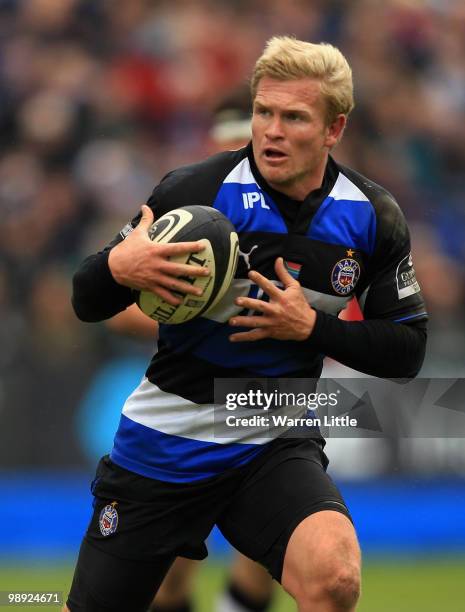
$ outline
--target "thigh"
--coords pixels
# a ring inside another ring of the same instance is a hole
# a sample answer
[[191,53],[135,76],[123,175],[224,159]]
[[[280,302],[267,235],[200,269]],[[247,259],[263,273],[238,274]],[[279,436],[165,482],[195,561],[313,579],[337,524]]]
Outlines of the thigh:
[[150,561],[135,561],[114,556],[92,546],[85,538],[81,547],[67,604],[70,612],[128,612],[146,612],[159,586],[174,560],[174,556],[161,556]]
[[151,601],[176,556],[182,556],[194,559],[204,559],[207,555],[205,541],[229,497],[228,493],[234,485],[234,481],[221,477],[187,484],[167,483],[144,477],[119,467],[105,456],[99,464],[92,488],[94,499],[94,510],[81,549],[69,601],[71,612],[85,610],[96,612],[100,610],[127,611],[143,610],[146,603]]
[[273,577],[281,583],[285,553],[290,538],[295,529],[306,517],[323,510],[330,510],[351,517],[340,493],[326,471],[327,459],[319,443],[312,440],[274,442],[271,450],[255,464],[241,486],[236,492],[234,500],[227,508],[218,521],[218,526],[230,543],[242,553],[265,566]]
[[177,557],[164,579],[157,593],[154,603],[156,608],[160,607],[161,609],[170,608],[174,609],[178,608],[187,601],[188,601],[193,591],[193,585],[199,562],[181,557]]
[[282,584],[286,591],[297,599],[317,589],[322,585],[337,585],[341,586],[358,583],[360,579],[361,555],[354,527],[347,517],[340,513],[330,510],[323,510],[307,517],[295,528],[289,540],[285,553],[282,576]]
[[137,561],[150,560],[164,556],[183,556],[194,559],[204,559],[207,555],[207,550],[204,542],[216,521],[217,504],[212,503],[218,484],[214,481],[182,484],[162,482],[133,473],[114,464],[108,457],[104,457],[99,464],[96,477],[92,486],[94,510],[86,534],[86,540],[93,546],[108,554]]
[[270,600],[272,596],[274,586],[271,576],[263,566],[258,563],[239,553],[237,553],[234,558],[230,568],[230,581],[243,591],[251,596],[258,602],[264,602]]

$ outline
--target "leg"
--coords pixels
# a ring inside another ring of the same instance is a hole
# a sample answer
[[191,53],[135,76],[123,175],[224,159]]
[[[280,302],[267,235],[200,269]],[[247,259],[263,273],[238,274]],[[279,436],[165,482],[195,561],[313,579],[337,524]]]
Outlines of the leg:
[[361,555],[354,528],[348,518],[341,513],[330,510],[324,510],[309,516],[302,521],[293,532],[286,549],[282,578],[282,585],[297,602],[299,612],[353,612],[360,594],[360,579]]
[[93,546],[84,540],[82,544],[75,572],[71,589],[65,609],[71,612],[128,612],[145,612],[175,557],[163,556],[156,560],[148,561],[136,561],[118,558]]
[[360,587],[360,551],[348,510],[337,488],[325,471],[327,460],[319,443],[312,440],[276,441],[253,466],[236,493],[234,500],[221,517],[218,526],[232,545],[250,558],[260,562],[270,573],[295,599],[301,612],[350,612],[355,609]]
[[233,560],[229,574],[229,581],[226,585],[225,590],[218,599],[215,608],[215,612],[265,612],[270,609],[274,589],[273,580],[265,568],[241,554],[237,553]]
[[190,608],[190,602],[192,591],[194,578],[198,563],[189,559],[178,557],[173,564],[164,579],[158,591],[150,609],[151,612],[162,612],[166,610],[181,611],[187,612]]
[[[119,467],[105,456],[99,464],[92,488],[94,496],[94,511],[80,553],[71,591],[67,604],[70,612],[146,612],[171,565],[178,555],[204,558],[207,552],[204,542],[215,520],[207,511],[203,498],[204,490],[199,486],[188,487],[147,478]],[[207,492],[213,497],[215,490],[211,485]],[[216,508],[210,502],[207,508]]]
[[[232,564],[229,579],[230,583],[228,588],[228,592],[223,595],[217,606],[218,610],[231,608],[231,604],[241,610],[268,610],[271,601],[273,590],[273,582],[271,577],[265,569],[257,563],[238,553],[237,553]],[[179,556],[171,567],[162,583],[150,608],[150,612],[188,612],[191,608],[192,583],[198,562],[183,558]]]
[[271,577],[265,568],[243,555],[238,553],[235,557],[231,567],[230,578],[231,583],[239,589],[250,596],[251,599],[264,602],[271,600],[273,589],[273,582]]

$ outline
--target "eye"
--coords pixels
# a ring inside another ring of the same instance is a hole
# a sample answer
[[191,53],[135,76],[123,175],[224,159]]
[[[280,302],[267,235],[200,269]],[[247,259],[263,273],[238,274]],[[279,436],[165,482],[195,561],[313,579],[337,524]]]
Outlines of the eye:
[[286,117],[289,121],[294,122],[301,120],[301,115],[297,114],[299,113],[292,112],[290,112],[286,114]]
[[270,111],[268,109],[261,107],[257,108],[256,108],[254,112],[258,115],[261,116],[268,116],[270,115]]

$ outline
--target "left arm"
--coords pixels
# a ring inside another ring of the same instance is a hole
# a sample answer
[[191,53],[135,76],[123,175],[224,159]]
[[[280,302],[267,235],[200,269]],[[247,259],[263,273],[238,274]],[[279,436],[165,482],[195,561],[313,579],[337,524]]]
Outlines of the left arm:
[[318,312],[315,325],[308,342],[315,350],[329,356],[343,364],[369,375],[385,378],[411,378],[417,375],[423,363],[426,347],[427,332],[425,320],[409,324],[396,323],[387,320],[345,321],[322,312]]
[[281,289],[257,272],[251,272],[248,276],[270,296],[270,302],[242,297],[236,299],[236,303],[242,307],[257,311],[259,316],[235,316],[229,321],[232,326],[252,327],[252,330],[233,334],[230,338],[232,342],[253,341],[268,338],[287,340],[305,341],[313,349],[335,359],[343,364],[367,374],[385,378],[412,377],[417,374],[423,362],[426,343],[426,325],[422,322],[408,325],[383,319],[376,319],[364,321],[343,321],[335,317],[312,309],[305,297],[298,282],[285,269],[282,258],[278,258],[275,267],[277,276],[285,287]]

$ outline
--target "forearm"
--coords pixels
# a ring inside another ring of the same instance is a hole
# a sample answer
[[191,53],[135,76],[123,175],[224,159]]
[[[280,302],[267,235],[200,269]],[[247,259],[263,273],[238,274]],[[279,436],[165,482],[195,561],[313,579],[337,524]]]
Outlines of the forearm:
[[347,366],[366,374],[384,378],[409,378],[417,375],[424,360],[426,341],[426,328],[425,324],[409,325],[392,322],[388,320],[343,321],[335,317],[318,311],[315,325],[312,334],[307,341],[316,350],[334,359]]
[[131,289],[117,283],[114,279],[108,266],[108,256],[109,250],[86,258],[73,277],[73,289],[72,302],[75,312],[79,319],[90,322],[100,321],[111,317],[123,310],[134,301],[133,293]]

